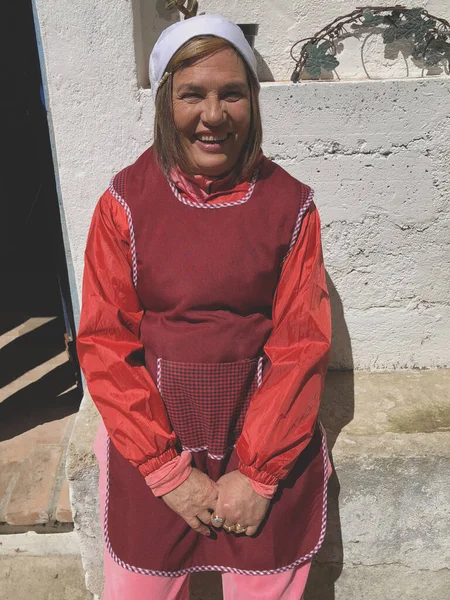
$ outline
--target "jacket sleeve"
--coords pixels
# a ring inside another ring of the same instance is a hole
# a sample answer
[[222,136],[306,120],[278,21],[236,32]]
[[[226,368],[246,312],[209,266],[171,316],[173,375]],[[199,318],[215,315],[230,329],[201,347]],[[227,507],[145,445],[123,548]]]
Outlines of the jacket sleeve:
[[143,364],[143,347],[139,340],[139,331],[143,310],[132,282],[130,235],[125,210],[107,191],[100,200],[94,212],[86,247],[81,316],[77,340],[78,355],[90,394],[102,417],[110,437],[117,450],[146,476],[179,455],[176,449],[176,437],[172,429],[163,403],[155,384]]
[[298,239],[284,265],[275,295],[273,307],[273,330],[266,343],[264,349],[271,363],[261,385],[252,397],[241,434],[236,448],[239,459],[239,470],[250,479],[263,484],[276,485],[279,480],[286,478],[298,457],[309,442],[313,434],[326,373],[331,339],[330,307],[321,247],[320,222],[316,207],[312,204],[304,217]]

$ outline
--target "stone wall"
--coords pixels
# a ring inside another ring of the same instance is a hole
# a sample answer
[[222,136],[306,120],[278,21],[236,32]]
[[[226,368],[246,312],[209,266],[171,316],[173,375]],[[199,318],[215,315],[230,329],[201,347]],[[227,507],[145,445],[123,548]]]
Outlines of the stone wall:
[[445,98],[450,88],[450,80],[402,80],[325,83],[303,83],[292,86],[269,84],[262,91],[262,103],[266,136],[264,147],[268,155],[298,178],[308,182],[314,187],[322,219],[324,252],[333,299],[334,340],[332,366],[373,369],[436,367],[449,365],[447,336],[450,322],[450,273],[446,266],[450,257],[449,213],[450,153],[447,141],[450,130]]
[[[443,367],[449,364],[450,348],[445,337],[450,315],[449,231],[448,194],[450,185],[448,99],[450,81],[449,77],[374,81],[306,82],[298,84],[263,83],[261,93],[264,127],[264,149],[268,156],[314,188],[323,226],[325,259],[333,295],[334,339],[332,365],[336,368],[382,369]],[[141,5],[121,0],[80,1],[76,3],[36,0],[44,57],[62,203],[78,297],[81,286],[84,247],[93,207],[115,172],[133,160],[152,142],[153,103],[150,91],[139,86],[139,68],[134,41],[139,45],[136,21]],[[228,16],[249,20],[260,18],[270,3],[279,39],[311,34],[321,25],[352,7],[349,2],[315,3],[306,20],[303,2],[253,3],[245,14],[246,2],[226,3]],[[279,45],[276,56],[261,42],[260,48],[274,71],[282,69],[284,53]],[[428,8],[444,16],[450,11],[442,2],[429,2]],[[202,9],[218,10],[219,2],[203,2]],[[151,5],[156,16],[164,14],[159,0]],[[159,28],[171,22],[159,16]],[[294,11],[299,20],[287,25]]]

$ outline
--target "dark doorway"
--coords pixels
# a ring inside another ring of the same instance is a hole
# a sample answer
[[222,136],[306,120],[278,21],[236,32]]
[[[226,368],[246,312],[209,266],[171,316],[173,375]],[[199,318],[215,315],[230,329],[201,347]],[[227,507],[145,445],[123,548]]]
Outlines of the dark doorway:
[[52,157],[32,9],[31,0],[18,0],[2,5],[3,41],[6,54],[2,70],[2,89],[1,100],[3,107],[0,117],[4,154],[2,167],[4,226],[1,238],[0,268],[3,280],[1,302],[2,309],[10,311],[63,316],[60,287],[70,312],[70,297],[68,293],[67,272]]
[[[1,293],[0,298],[0,443],[7,442],[43,424],[60,421],[78,410],[81,396],[77,363],[72,342],[74,327],[60,215],[52,155],[31,0],[15,0],[2,3],[0,21],[2,25],[2,72],[0,126],[3,151],[0,166],[2,187],[0,254]],[[0,445],[0,462],[5,448]],[[39,444],[43,440],[32,438]]]

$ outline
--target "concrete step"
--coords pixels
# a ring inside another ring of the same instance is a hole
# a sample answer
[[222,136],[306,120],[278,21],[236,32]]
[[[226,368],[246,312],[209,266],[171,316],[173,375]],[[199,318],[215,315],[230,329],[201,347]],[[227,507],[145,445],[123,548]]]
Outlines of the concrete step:
[[[400,597],[404,600],[444,600],[450,588],[450,370],[404,371],[386,373],[350,372],[332,372],[328,374],[321,410],[321,419],[326,428],[335,471],[330,482],[328,527],[325,542],[313,565],[305,600],[383,600]],[[76,528],[80,536],[82,554],[89,589],[100,596],[102,585],[101,565],[102,545],[98,513],[96,460],[91,449],[99,416],[87,395],[80,409],[69,446],[67,468]],[[220,598],[220,590],[202,581],[205,597]]]
[[23,313],[10,313],[0,312],[0,347],[2,359],[0,374],[0,533],[21,533],[31,529],[43,532],[68,531],[73,528],[68,489],[65,474],[66,450],[81,398],[80,392],[76,385],[75,367],[69,360],[65,347],[63,320],[57,317],[32,317]]
[[92,594],[86,590],[80,555],[79,541],[75,533],[41,534],[35,533],[0,535],[0,600],[92,600]]
[[306,600],[377,600],[400,597],[404,600],[441,600],[448,597],[450,582],[450,370],[428,370],[385,373],[329,373],[321,411],[321,418],[327,430],[335,471],[330,483],[328,528],[325,543],[315,562]]

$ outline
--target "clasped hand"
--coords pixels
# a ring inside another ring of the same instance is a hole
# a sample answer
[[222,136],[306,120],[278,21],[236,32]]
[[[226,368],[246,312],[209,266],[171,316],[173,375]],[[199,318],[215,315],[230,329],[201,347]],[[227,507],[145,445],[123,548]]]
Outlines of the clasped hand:
[[237,523],[246,528],[245,533],[250,536],[256,533],[267,512],[270,501],[261,496],[254,491],[248,478],[243,475],[238,471],[233,471],[223,476],[215,483],[205,474],[194,468],[184,483],[162,497],[166,504],[175,512],[182,517],[191,528],[203,535],[209,536],[212,513],[224,519],[223,525],[230,527]]

